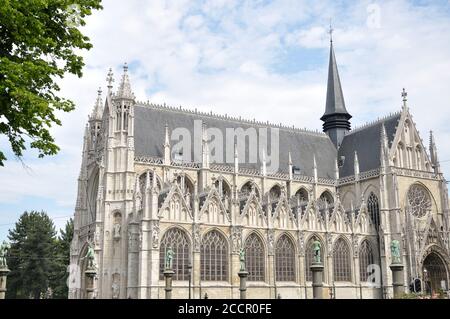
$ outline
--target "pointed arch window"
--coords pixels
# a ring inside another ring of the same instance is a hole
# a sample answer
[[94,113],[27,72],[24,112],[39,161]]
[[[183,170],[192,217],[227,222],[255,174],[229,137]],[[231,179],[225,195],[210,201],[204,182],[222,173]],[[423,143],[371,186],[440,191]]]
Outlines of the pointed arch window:
[[373,250],[371,244],[366,240],[364,240],[361,245],[360,247],[359,254],[359,258],[360,278],[360,282],[365,282],[367,281],[370,274],[368,272],[368,266],[374,264],[374,259]]
[[275,254],[276,268],[276,281],[295,281],[295,250],[294,245],[291,239],[287,235],[282,235],[278,240],[276,246]]
[[214,229],[205,235],[202,241],[201,248],[201,280],[212,281],[228,281],[228,246],[224,236]]
[[319,211],[324,219],[327,212],[330,217],[332,213],[334,208],[334,201],[333,197],[330,192],[326,191],[321,194],[321,195],[318,202]]
[[336,242],[333,248],[333,269],[334,281],[351,281],[351,261],[350,250],[348,245],[344,239],[340,238]]
[[[314,236],[312,236],[309,240],[306,246],[305,258],[306,272],[306,281],[312,281],[313,277],[312,272],[310,268],[314,259],[313,245],[314,241]],[[321,253],[322,259],[324,258],[324,254],[323,243],[321,243]]]
[[247,272],[249,272],[248,281],[265,281],[265,253],[263,244],[261,240],[257,235],[253,233],[246,239],[244,248],[245,250],[245,263]]
[[378,230],[381,222],[380,217],[379,201],[377,196],[372,192],[371,192],[368,198],[367,204],[368,212],[373,224],[374,224],[377,230]]
[[165,233],[160,243],[160,280],[164,279],[163,273],[165,264],[165,259],[166,253],[169,247],[171,247],[175,254],[172,262],[173,270],[175,273],[173,279],[176,280],[188,280],[189,274],[188,266],[190,262],[190,251],[191,249],[189,240],[185,232],[178,228],[172,228]]

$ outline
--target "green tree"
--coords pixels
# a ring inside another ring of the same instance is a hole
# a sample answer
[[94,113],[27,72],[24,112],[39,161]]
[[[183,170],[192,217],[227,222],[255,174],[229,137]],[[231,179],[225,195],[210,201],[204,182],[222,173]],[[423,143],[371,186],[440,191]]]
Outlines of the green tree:
[[47,292],[50,285],[50,279],[57,266],[55,259],[55,249],[57,246],[56,232],[53,222],[45,212],[40,212],[32,211],[23,213],[16,224],[14,229],[10,230],[8,237],[11,244],[11,248],[8,258],[8,265],[11,271],[8,276],[7,287],[7,298],[32,298],[37,299]]
[[60,230],[60,235],[57,242],[57,256],[56,260],[57,264],[55,271],[52,275],[51,279],[51,283],[53,294],[53,299],[66,299],[68,296],[68,292],[67,279],[69,275],[67,271],[70,260],[70,247],[73,236],[74,226],[72,218],[66,224],[64,230]]
[[[80,49],[91,49],[89,38],[82,34],[79,28],[85,25],[85,18],[92,14],[92,10],[102,9],[101,0],[0,0],[0,134],[6,135],[10,143],[12,151],[20,159],[27,147],[27,137],[30,147],[38,150],[39,157],[56,154],[59,150],[49,130],[53,124],[61,125],[61,121],[56,116],[57,111],[69,112],[74,109],[74,102],[57,95],[60,90],[56,80],[69,73],[82,77],[83,60],[79,53]],[[0,149],[0,166],[4,165],[6,158],[5,154]]]

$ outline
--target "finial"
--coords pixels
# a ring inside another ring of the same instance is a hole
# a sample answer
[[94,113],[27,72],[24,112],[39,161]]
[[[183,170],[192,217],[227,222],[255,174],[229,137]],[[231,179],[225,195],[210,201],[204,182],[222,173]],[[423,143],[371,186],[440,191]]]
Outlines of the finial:
[[403,105],[406,109],[407,103],[407,98],[408,94],[406,90],[405,89],[404,87],[401,95],[403,99],[402,98],[403,102]]
[[110,68],[108,73],[107,76],[106,80],[108,84],[107,86],[109,90],[111,90],[113,86],[112,85],[112,84],[114,81],[113,75],[112,68]]
[[125,72],[129,71],[128,70],[128,66],[126,61],[123,66],[124,73]]
[[328,32],[330,36],[330,41],[332,44],[333,40],[333,34],[334,30],[332,26],[332,19],[330,19],[330,27]]

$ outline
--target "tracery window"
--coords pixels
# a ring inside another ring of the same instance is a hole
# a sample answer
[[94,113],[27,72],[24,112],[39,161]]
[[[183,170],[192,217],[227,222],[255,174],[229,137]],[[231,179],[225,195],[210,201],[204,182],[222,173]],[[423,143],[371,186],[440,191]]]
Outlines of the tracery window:
[[349,247],[343,238],[339,238],[336,242],[333,249],[333,267],[334,281],[351,281],[351,259]]
[[[305,258],[306,272],[306,281],[312,281],[313,277],[312,272],[310,268],[314,259],[313,244],[314,240],[314,236],[312,236],[309,240],[306,246]],[[324,258],[324,254],[323,243],[321,246],[321,258],[323,259]]]
[[299,215],[299,214],[303,215],[305,212],[308,202],[308,193],[304,188],[300,188],[297,192],[291,199],[291,209]]
[[420,218],[425,216],[431,208],[431,200],[428,191],[422,186],[418,184],[413,184],[410,188],[407,195],[408,205],[409,210],[414,217]]
[[189,276],[189,271],[188,266],[190,262],[190,243],[188,238],[185,232],[178,228],[172,228],[165,233],[160,243],[160,280],[164,279],[163,273],[165,265],[165,259],[166,253],[169,247],[171,247],[175,254],[172,261],[173,271],[175,272],[173,280],[188,280]]
[[245,263],[247,272],[249,272],[248,281],[265,281],[265,254],[263,244],[261,240],[257,235],[253,233],[246,239],[244,248],[245,250]]
[[381,222],[380,219],[380,214],[378,197],[372,192],[369,196],[367,203],[368,212],[371,219],[377,230],[378,230]]
[[360,246],[359,257],[360,278],[360,282],[364,282],[367,281],[370,274],[368,272],[368,266],[374,264],[374,257],[372,247],[368,241],[364,240]]
[[217,231],[214,230],[207,233],[202,240],[201,249],[201,280],[212,281],[228,281],[228,246],[224,236]]
[[325,215],[327,211],[330,217],[331,213],[332,214],[334,207],[334,200],[332,195],[327,191],[323,192],[319,199],[318,203],[319,211],[323,218],[325,218]]
[[295,281],[295,251],[294,246],[291,240],[288,236],[284,235],[278,239],[276,246],[275,254],[276,268],[276,281]]

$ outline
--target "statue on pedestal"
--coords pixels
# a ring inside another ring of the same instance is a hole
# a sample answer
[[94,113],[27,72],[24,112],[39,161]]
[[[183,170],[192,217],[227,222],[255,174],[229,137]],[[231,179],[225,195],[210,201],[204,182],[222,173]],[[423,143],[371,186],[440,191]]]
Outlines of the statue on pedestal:
[[320,241],[316,238],[315,237],[312,246],[314,254],[314,263],[321,263],[321,245]]
[[169,269],[171,270],[173,266],[173,259],[175,254],[171,247],[169,246],[166,252],[165,265],[165,269]]
[[5,241],[3,241],[3,242],[0,246],[0,269],[7,269],[7,265],[6,256],[8,251],[11,247],[10,248],[10,244]]
[[398,240],[393,240],[391,243],[391,247],[392,263],[396,264],[400,264],[401,263],[400,248],[400,244]]
[[241,248],[239,253],[240,267],[240,271],[245,271],[245,250]]
[[85,256],[82,258],[81,259],[81,260],[86,259],[88,260],[87,269],[90,270],[95,270],[96,268],[95,258],[95,254],[93,246],[91,242],[89,242],[88,245],[88,249]]

